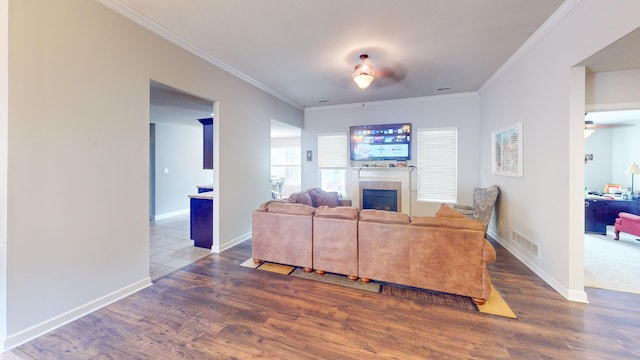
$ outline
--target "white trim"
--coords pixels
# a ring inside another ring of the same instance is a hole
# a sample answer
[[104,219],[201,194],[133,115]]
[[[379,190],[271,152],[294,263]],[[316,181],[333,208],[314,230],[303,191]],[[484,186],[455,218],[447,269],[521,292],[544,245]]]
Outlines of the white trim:
[[187,209],[184,209],[168,213],[160,214],[161,215],[150,216],[150,220],[154,221],[161,220],[169,218],[176,216],[190,213],[190,208],[185,208]]
[[9,92],[9,60],[8,56],[9,48],[9,5],[7,0],[0,0],[0,353],[4,352],[4,344],[6,340],[8,325],[7,315],[8,271],[7,252],[8,204],[8,138],[9,104],[8,100]]
[[3,342],[5,351],[23,344],[42,335],[69,323],[119,300],[131,295],[147,287],[152,285],[151,278],[147,277],[143,279],[102,297],[87,303],[60,315],[7,337]]
[[300,110],[304,110],[301,105],[236,69],[218,59],[199,47],[179,36],[160,24],[145,16],[128,5],[119,0],[96,0],[100,3],[165,39],[191,53],[238,78],[266,92]]
[[582,303],[588,303],[587,295],[585,291],[572,290],[567,288],[537,265],[531,261],[517,248],[513,246],[508,242],[503,239],[490,229],[487,234],[505,248],[515,257],[532,271],[567,300]]
[[478,90],[480,92],[492,83],[504,73],[516,62],[532,48],[548,33],[564,19],[582,0],[565,0],[560,6],[524,43]]
[[212,248],[212,253],[220,253],[237,245],[251,238],[252,236],[252,232],[249,232],[221,245],[214,244]]
[[[402,104],[413,103],[446,98],[461,98],[473,96],[477,96],[478,92],[466,92],[462,93],[459,93],[418,97],[375,101],[365,103],[370,106],[385,105]],[[355,108],[364,106],[361,102],[357,103],[344,104],[336,105],[332,105],[312,107],[308,107],[303,110],[306,112],[335,110],[339,110]]]

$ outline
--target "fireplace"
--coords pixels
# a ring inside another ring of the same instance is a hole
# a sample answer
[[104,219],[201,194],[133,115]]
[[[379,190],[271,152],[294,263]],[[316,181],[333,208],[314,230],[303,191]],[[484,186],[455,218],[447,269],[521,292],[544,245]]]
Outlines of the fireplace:
[[371,189],[362,189],[362,209],[371,209],[392,211],[397,212],[398,210],[398,194],[397,190]]
[[401,201],[401,195],[402,183],[393,181],[360,181],[359,184],[360,189],[359,193],[361,209],[372,209],[393,211],[398,212],[402,212]]

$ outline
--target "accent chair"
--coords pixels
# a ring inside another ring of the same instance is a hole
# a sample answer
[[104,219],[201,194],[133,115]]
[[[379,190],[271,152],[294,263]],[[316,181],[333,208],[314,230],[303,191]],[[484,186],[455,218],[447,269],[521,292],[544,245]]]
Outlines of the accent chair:
[[455,204],[453,208],[468,217],[475,220],[481,221],[485,227],[485,234],[495,206],[500,191],[498,185],[493,185],[486,188],[475,188],[473,192],[473,206]]

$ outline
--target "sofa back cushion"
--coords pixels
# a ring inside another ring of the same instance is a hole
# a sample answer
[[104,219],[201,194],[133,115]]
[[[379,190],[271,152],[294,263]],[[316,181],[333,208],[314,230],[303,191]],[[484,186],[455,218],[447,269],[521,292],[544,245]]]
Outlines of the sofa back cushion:
[[411,216],[411,224],[415,225],[424,226],[444,227],[446,228],[459,229],[474,230],[484,232],[485,228],[483,223],[479,221],[467,218],[463,216],[462,218],[456,217],[423,217]]
[[439,209],[436,214],[436,217],[441,217],[460,218],[466,218],[466,216],[445,204],[441,204],[440,208]]
[[357,208],[346,206],[338,206],[333,208],[326,206],[321,206],[316,209],[315,216],[318,217],[322,217],[333,218],[354,220],[358,219],[358,214],[359,210]]
[[386,223],[409,224],[410,220],[409,216],[403,213],[381,210],[365,209],[361,210],[359,215],[360,221],[366,221]]
[[269,206],[269,204],[276,202],[281,203],[287,203],[291,202],[286,199],[272,199],[259,205],[258,209],[257,210],[262,212],[266,212]]
[[309,206],[313,206],[313,203],[311,198],[308,192],[298,192],[294,193],[289,196],[289,202],[304,204]]
[[335,207],[339,205],[339,196],[337,192],[327,192],[319,188],[313,188],[307,190],[312,202],[312,206],[316,207],[325,206],[331,207]]
[[313,215],[316,209],[311,206],[303,204],[296,203],[282,202],[268,202],[266,206],[266,212],[289,214],[294,215]]

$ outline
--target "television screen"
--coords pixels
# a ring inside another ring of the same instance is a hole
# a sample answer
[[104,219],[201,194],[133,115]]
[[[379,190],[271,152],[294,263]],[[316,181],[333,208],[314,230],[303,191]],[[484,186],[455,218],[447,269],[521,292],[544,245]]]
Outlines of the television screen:
[[353,126],[350,127],[350,159],[353,161],[365,161],[398,160],[396,161],[410,160],[411,146],[411,123],[400,123],[398,124],[388,124]]

